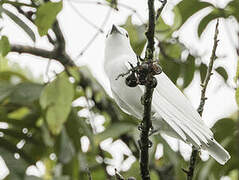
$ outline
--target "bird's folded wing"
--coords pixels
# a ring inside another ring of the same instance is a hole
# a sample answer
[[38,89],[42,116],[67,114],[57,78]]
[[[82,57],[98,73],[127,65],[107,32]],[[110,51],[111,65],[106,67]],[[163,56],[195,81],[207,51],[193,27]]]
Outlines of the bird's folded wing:
[[192,106],[190,102],[176,86],[172,82],[163,72],[156,76],[157,82],[157,86],[154,91],[153,95],[152,104],[152,109],[155,111],[156,115],[161,116],[168,125],[177,133],[180,138],[186,142],[193,144],[195,147],[204,149],[208,151],[210,155],[216,159],[219,163],[223,164],[231,157],[228,153],[223,147],[219,145],[213,137],[213,133],[205,124],[198,113]]
[[205,125],[200,116],[195,109],[194,109],[189,101],[183,94],[171,81],[163,72],[160,75],[156,76],[158,83],[153,96],[153,106],[158,110],[160,109],[172,117],[170,119],[166,118],[165,121],[171,121],[175,123],[188,137],[190,139],[194,142],[193,144],[200,147],[202,145],[208,143],[208,140],[213,138],[213,134],[209,128]]

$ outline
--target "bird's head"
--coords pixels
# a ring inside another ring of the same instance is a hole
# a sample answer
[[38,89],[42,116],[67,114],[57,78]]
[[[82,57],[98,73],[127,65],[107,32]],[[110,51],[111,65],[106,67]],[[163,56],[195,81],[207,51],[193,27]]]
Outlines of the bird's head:
[[112,26],[109,32],[106,37],[105,55],[106,59],[111,59],[115,57],[119,56],[123,54],[130,54],[134,53],[130,45],[130,43],[128,33],[125,29],[120,27],[116,25],[112,25]]
[[125,29],[113,24],[109,32],[106,37],[106,40],[110,40],[112,39],[119,38],[117,39],[127,40],[128,43],[129,39],[128,33]]

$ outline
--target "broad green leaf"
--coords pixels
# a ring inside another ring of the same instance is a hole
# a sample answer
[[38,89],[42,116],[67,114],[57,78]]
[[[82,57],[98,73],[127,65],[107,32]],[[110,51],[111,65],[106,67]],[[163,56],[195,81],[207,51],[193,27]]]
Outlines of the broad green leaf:
[[239,1],[238,0],[234,0],[230,2],[229,2],[226,8],[224,9],[227,9],[229,12],[229,14],[234,16],[237,20],[239,23],[239,12],[238,14]]
[[130,43],[134,51],[137,55],[141,55],[142,52],[146,42],[146,39],[144,34],[145,32],[145,26],[143,25],[134,25],[132,22],[132,16],[129,16],[126,21],[126,22],[122,27],[126,29],[129,35],[130,41]]
[[23,106],[24,107],[21,107],[16,110],[9,113],[8,114],[8,118],[12,119],[16,119],[20,120],[29,113],[29,109],[28,108]]
[[214,8],[213,10],[200,21],[198,28],[198,36],[200,37],[202,33],[210,22],[215,19],[221,17],[227,18],[226,17],[226,15],[223,9],[218,9]]
[[40,104],[42,108],[42,109],[46,110],[46,120],[48,124],[49,128],[53,134],[59,134],[62,128],[63,123],[66,121],[71,109],[72,99],[73,101],[74,93],[73,84],[69,81],[68,77],[65,73],[61,73],[63,74],[58,75],[56,79],[52,82],[45,86],[41,95],[40,100]]
[[181,15],[182,24],[184,24],[188,18],[189,18],[194,14],[200,10],[206,7],[212,6],[212,4],[205,2],[201,2],[197,0],[183,0],[178,4],[177,5],[177,6]]
[[64,164],[66,164],[70,162],[75,153],[75,150],[71,141],[71,140],[68,135],[65,129],[66,128],[63,128],[59,137],[59,148],[56,149],[59,151],[57,157],[58,157],[60,162]]
[[160,65],[161,65],[164,72],[171,80],[175,85],[176,83],[176,82],[180,74],[180,64],[176,62],[172,59],[167,59],[163,57],[160,55],[159,57],[160,61]]
[[15,86],[13,92],[11,94],[10,100],[12,103],[23,104],[27,104],[31,103],[39,98],[42,90],[43,89],[43,85],[34,83],[26,82],[22,83],[21,83]]
[[11,49],[10,46],[8,39],[6,36],[2,36],[0,40],[0,55],[4,57],[6,56]]
[[2,8],[3,12],[10,18],[20,27],[24,30],[31,39],[35,42],[36,38],[35,39],[35,35],[31,28],[23,21],[17,16],[11,12],[6,9]]
[[76,150],[77,151],[79,151],[81,148],[81,143],[80,139],[83,134],[80,130],[79,120],[80,121],[81,121],[78,116],[76,109],[72,109],[72,110],[65,125],[66,131],[68,135],[72,141],[72,143],[73,143]]
[[10,84],[4,81],[0,81],[0,102],[10,95],[13,89],[13,85]]
[[226,82],[228,79],[228,74],[226,70],[224,69],[226,68],[224,68],[220,66],[221,67],[218,67],[214,70],[221,75]]
[[195,70],[195,58],[191,55],[189,55],[187,59],[187,60],[184,65],[183,80],[184,80],[183,84],[183,88],[185,88],[190,84],[193,79]]
[[94,180],[95,178],[95,180],[98,179],[100,180],[107,179],[106,177],[105,170],[103,168],[99,168],[91,172],[92,179]]
[[164,49],[166,54],[171,58],[176,59],[180,59],[183,48],[183,45],[180,43],[164,43],[161,45],[165,47],[163,47]]
[[[79,163],[80,163],[78,159],[78,153],[76,153],[72,158],[70,162],[66,164],[64,164],[63,169],[64,174],[70,175],[69,176],[70,179],[68,180],[78,180],[83,178],[81,177],[79,173]],[[78,178],[80,177],[82,178]]]
[[103,140],[107,138],[111,138],[110,137],[114,139],[118,138],[120,135],[124,134],[133,130],[133,128],[135,128],[137,127],[133,124],[121,122],[116,122],[118,123],[113,123],[111,126],[107,127],[107,129],[103,132],[99,134],[96,136],[95,136],[97,143],[98,143]]
[[17,159],[14,158],[14,153],[11,152],[6,149],[5,147],[3,148],[1,143],[2,139],[1,139],[0,143],[1,145],[0,152],[1,156],[4,160],[10,172],[10,174],[3,180],[19,180],[24,179],[26,168],[31,164],[29,164],[21,158],[17,160]]
[[12,157],[14,153],[18,153],[22,159],[25,163],[26,164],[31,164],[35,162],[33,158],[35,157],[31,157],[29,153],[26,152],[21,149],[19,149],[17,148],[15,143],[13,141],[12,143],[12,138],[10,142],[8,139],[10,139],[10,138],[6,139],[6,137],[3,138],[1,138],[0,145],[1,146],[0,151],[1,156],[3,156],[4,158],[2,151],[2,149],[12,154]]
[[48,2],[43,4],[37,9],[35,23],[38,29],[40,36],[46,35],[48,33],[48,29],[50,29],[54,23],[56,19],[57,14],[61,11],[62,7],[63,6],[62,1],[56,3],[48,1]]
[[79,139],[83,136],[83,135],[88,137],[90,141],[92,147],[94,148],[93,135],[93,134],[89,126],[84,118],[78,116],[77,111],[74,107],[71,112],[66,123],[66,130],[68,135],[71,139],[73,143],[75,148],[77,151],[81,150],[81,143]]
[[204,82],[205,76],[206,78],[207,68],[208,68],[206,64],[202,63],[201,63],[199,68],[201,80],[201,82]]

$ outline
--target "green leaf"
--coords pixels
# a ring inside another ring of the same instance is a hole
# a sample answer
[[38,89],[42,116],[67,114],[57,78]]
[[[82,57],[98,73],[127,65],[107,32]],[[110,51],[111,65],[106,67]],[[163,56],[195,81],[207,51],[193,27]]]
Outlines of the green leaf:
[[129,16],[126,21],[126,22],[122,27],[126,29],[129,35],[130,41],[130,43],[134,51],[137,55],[141,55],[142,52],[146,42],[146,39],[144,34],[145,32],[145,26],[143,25],[134,25],[132,22],[132,16]]
[[200,2],[197,0],[182,0],[184,1],[180,1],[180,2],[177,6],[181,15],[182,24],[184,24],[188,18],[189,18],[194,14],[200,10],[206,7],[211,6],[212,6],[212,4],[205,2]]
[[184,65],[183,80],[184,80],[183,84],[183,88],[185,88],[190,84],[193,79],[195,70],[195,58],[191,55],[189,55],[187,59],[187,60]]
[[4,57],[6,56],[11,49],[10,46],[8,39],[6,36],[2,36],[0,40],[0,55]]
[[230,2],[229,2],[226,8],[224,9],[227,9],[229,12],[229,14],[234,16],[237,20],[239,23],[239,12],[238,14],[239,1],[238,0],[234,0]]
[[171,57],[171,58],[176,59],[180,59],[183,48],[182,44],[178,43],[164,43],[165,47],[164,50],[165,48],[165,53]]
[[40,104],[43,109],[46,110],[46,120],[48,124],[50,131],[54,134],[59,134],[62,128],[63,123],[66,121],[71,109],[72,99],[73,101],[74,93],[73,84],[69,82],[68,76],[64,73],[62,73],[52,82],[45,86],[41,95],[40,100]]
[[4,179],[13,180],[17,180],[24,179],[26,169],[29,164],[21,158],[17,160],[17,159],[14,158],[14,154],[9,151],[6,149],[2,147],[1,146],[0,151],[1,157],[3,158],[10,172],[10,174]]
[[224,68],[220,66],[221,67],[218,67],[214,70],[221,75],[226,82],[228,79],[228,74],[226,70],[224,69],[226,68]]
[[201,80],[201,82],[204,82],[205,76],[206,78],[207,68],[208,68],[206,64],[202,63],[201,63],[199,68]]
[[221,17],[227,18],[226,17],[226,15],[223,9],[218,9],[214,8],[212,12],[211,12],[202,19],[199,24],[198,29],[198,36],[200,37],[202,33],[210,22],[215,19]]
[[120,135],[124,134],[133,130],[134,127],[135,129],[135,125],[133,124],[121,122],[116,122],[118,123],[114,123],[110,126],[103,132],[99,134],[95,137],[97,142],[97,143],[105,139],[110,137],[114,139],[118,138]]
[[171,80],[175,85],[176,83],[176,82],[180,74],[180,64],[175,62],[173,59],[166,59],[162,57],[159,57],[160,61],[160,65],[161,65],[164,72]]
[[40,36],[46,35],[48,33],[48,29],[50,29],[55,21],[56,19],[57,14],[60,12],[63,6],[63,5],[62,1],[55,3],[48,1],[48,2],[43,4],[37,9],[35,23],[38,29]]
[[6,9],[2,8],[3,12],[10,18],[20,27],[24,30],[31,39],[35,42],[36,38],[35,39],[35,35],[31,28],[23,21],[17,16],[11,12]]
[[4,81],[0,81],[0,102],[10,95],[13,89],[12,87],[14,86]]
[[58,157],[60,162],[64,164],[66,164],[70,162],[75,153],[75,150],[73,146],[72,142],[67,133],[65,129],[66,128],[63,128],[59,137],[59,148],[57,148],[59,152],[58,153]]
[[43,85],[34,83],[27,82],[23,82],[15,86],[13,92],[11,94],[10,100],[12,103],[21,104],[27,104],[31,103],[39,98],[42,90],[43,89]]
[[[81,126],[80,125],[80,121],[82,121],[78,116],[76,109],[72,109],[72,110],[69,116],[65,126],[66,128],[67,133],[71,140],[74,145],[75,148],[78,152],[81,148],[81,141],[78,139],[80,139],[82,135],[86,135],[87,134],[83,134],[80,130]],[[84,128],[83,130],[85,130]]]

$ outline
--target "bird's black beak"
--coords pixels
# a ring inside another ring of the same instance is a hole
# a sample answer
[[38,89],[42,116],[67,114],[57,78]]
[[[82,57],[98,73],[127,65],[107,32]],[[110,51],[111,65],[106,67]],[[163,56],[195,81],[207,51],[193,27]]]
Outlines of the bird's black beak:
[[112,28],[110,32],[110,34],[116,33],[120,33],[121,34],[120,30],[119,30],[113,23]]

